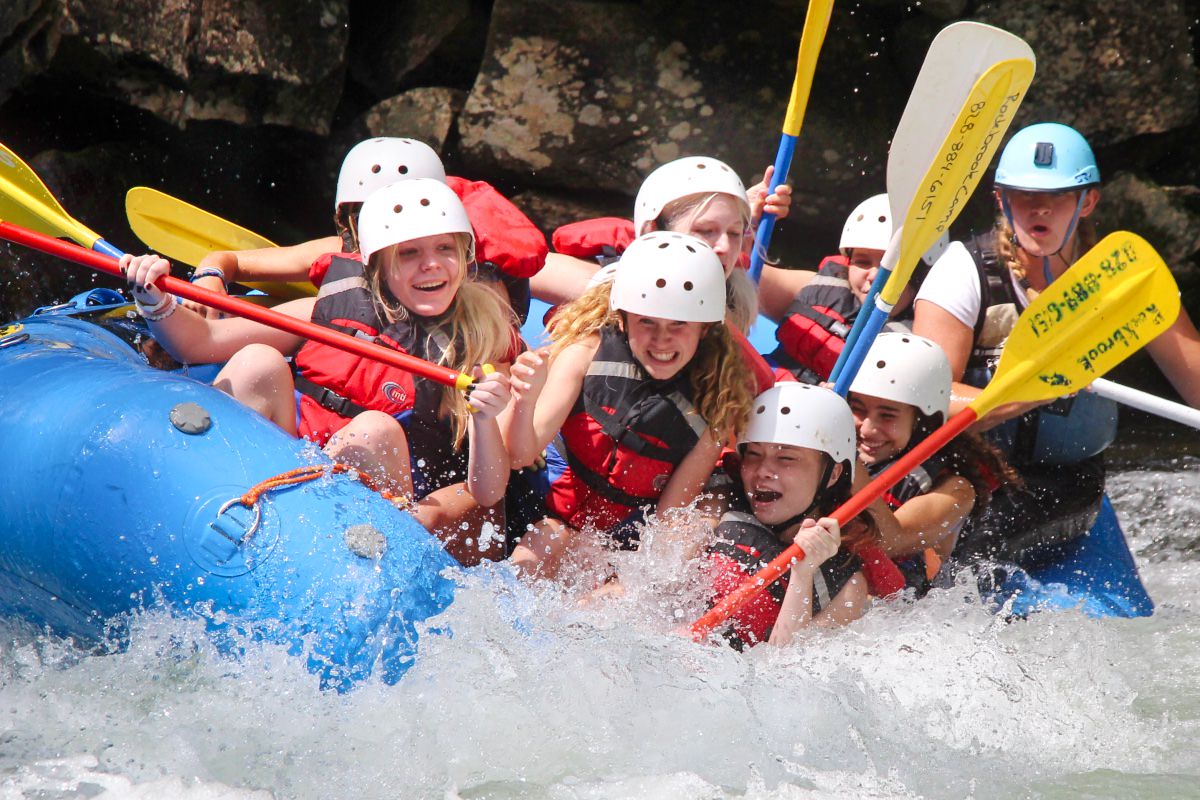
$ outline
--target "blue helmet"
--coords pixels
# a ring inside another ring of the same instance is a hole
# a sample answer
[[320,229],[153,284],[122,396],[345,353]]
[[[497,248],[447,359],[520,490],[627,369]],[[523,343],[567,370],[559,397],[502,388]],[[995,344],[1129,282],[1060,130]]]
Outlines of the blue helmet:
[[1072,127],[1056,123],[1040,123],[1023,128],[1012,137],[1003,150],[995,173],[995,186],[1003,188],[1049,192],[1073,189],[1098,184],[1100,176],[1093,152],[1084,137]]

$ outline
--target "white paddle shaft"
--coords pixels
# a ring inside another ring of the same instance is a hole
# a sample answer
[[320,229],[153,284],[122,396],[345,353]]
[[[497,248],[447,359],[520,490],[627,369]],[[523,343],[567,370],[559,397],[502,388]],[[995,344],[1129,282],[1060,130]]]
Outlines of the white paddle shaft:
[[1098,395],[1126,405],[1200,430],[1200,411],[1179,403],[1167,400],[1154,395],[1103,379],[1098,379],[1089,386]]

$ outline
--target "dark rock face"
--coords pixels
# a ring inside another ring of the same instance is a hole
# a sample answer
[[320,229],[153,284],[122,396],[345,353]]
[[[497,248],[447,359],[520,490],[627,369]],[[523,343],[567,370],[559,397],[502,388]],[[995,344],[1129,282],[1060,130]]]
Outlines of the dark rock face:
[[81,50],[76,62],[102,72],[82,71],[76,76],[85,83],[100,79],[116,89],[129,102],[181,127],[194,120],[222,120],[244,125],[279,124],[319,134],[328,133],[340,93],[347,34],[348,6],[336,0],[204,0],[198,3],[187,0],[68,0],[63,30],[67,43]]
[[[745,28],[745,10],[717,4],[696,15],[668,3],[498,2],[494,10],[487,54],[460,121],[464,161],[473,170],[520,174],[535,185],[634,193],[645,175],[664,162],[689,154],[709,154],[726,160],[747,178],[760,173],[772,160],[793,75],[795,31],[803,26],[803,10],[775,8],[777,27]],[[828,211],[820,201],[834,186],[861,181],[864,163],[857,152],[885,152],[892,103],[863,102],[837,80],[817,86],[816,97],[835,100],[834,104],[811,103],[793,176],[819,208],[806,204],[804,211]],[[821,75],[836,75],[848,49],[844,40],[831,40]],[[885,97],[901,84],[893,71],[882,67],[874,74]],[[855,123],[854,146],[842,133],[846,120]],[[862,35],[851,23],[849,40],[861,43]]]
[[4,102],[12,91],[28,78],[46,68],[58,46],[60,5],[52,0],[9,0],[0,7],[0,103]]
[[[0,2],[0,136],[35,167],[70,212],[120,246],[139,248],[124,225],[122,196],[132,184],[154,185],[285,243],[328,233],[334,180],[342,155],[358,139],[381,134],[419,137],[441,150],[452,174],[492,182],[519,202],[545,230],[588,215],[628,213],[640,180],[657,165],[684,154],[707,154],[726,160],[750,183],[774,160],[805,15],[805,4],[779,0],[751,5],[610,0],[35,0]],[[779,226],[771,249],[787,263],[809,267],[834,248],[844,217],[863,197],[884,190],[888,145],[930,41],[950,21],[965,18],[992,23],[1025,37],[1038,55],[1038,74],[1015,125],[1054,119],[1076,126],[1094,143],[1107,188],[1097,214],[1102,231],[1122,227],[1142,232],[1170,260],[1181,280],[1200,284],[1200,160],[1193,145],[1200,132],[1200,84],[1195,63],[1197,0],[1087,2],[1083,0],[925,0],[918,4],[865,0],[835,7],[792,165],[793,215]],[[93,280],[54,263],[36,265],[22,255],[23,278],[13,281],[13,261],[0,271],[0,319],[61,298]],[[955,233],[992,217],[986,178]]]
[[1022,109],[1020,123],[1051,120],[1069,124],[1084,132],[1096,148],[1144,134],[1160,133],[1195,122],[1200,94],[1189,29],[1194,17],[1180,2],[1145,3],[1131,2],[1095,3],[1081,0],[1038,3],[989,3],[980,8],[974,18],[1015,32],[1030,44],[1039,60],[1036,81]]

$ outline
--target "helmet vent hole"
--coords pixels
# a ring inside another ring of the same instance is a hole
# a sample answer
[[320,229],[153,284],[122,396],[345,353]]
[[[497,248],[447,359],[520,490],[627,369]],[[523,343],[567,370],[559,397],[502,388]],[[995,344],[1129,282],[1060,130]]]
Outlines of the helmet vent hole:
[[420,203],[423,207],[427,207],[430,205],[430,201],[428,198],[425,198],[421,199]]
[[780,415],[786,415],[790,414],[791,410],[789,406],[784,406],[780,408]]
[[668,242],[664,242],[658,245],[658,249],[664,249],[670,246]]
[[685,281],[683,284],[683,288],[687,291],[693,291],[693,283],[690,281]]
[[685,245],[686,249],[690,252],[692,253],[696,253],[696,250],[690,245]]
[[759,405],[754,413],[759,414],[763,414],[765,411],[765,405]]
[[377,164],[373,164],[370,171],[374,174],[378,174],[381,170],[381,165]]
[[393,211],[398,214],[402,212],[403,208],[403,206],[399,204],[397,204],[396,206],[395,204]]
[[665,288],[666,282],[664,278],[659,278],[655,284],[657,288]]
[[706,164],[702,163],[696,163],[696,168],[701,170],[706,169]]
[[408,173],[409,169],[406,165],[400,165],[398,168],[398,174],[404,175]]
[[878,222],[881,223],[885,223],[888,221],[886,216],[881,214],[878,218]]
[[887,366],[886,361],[882,360],[881,360],[876,363],[877,370],[878,369],[883,369]]

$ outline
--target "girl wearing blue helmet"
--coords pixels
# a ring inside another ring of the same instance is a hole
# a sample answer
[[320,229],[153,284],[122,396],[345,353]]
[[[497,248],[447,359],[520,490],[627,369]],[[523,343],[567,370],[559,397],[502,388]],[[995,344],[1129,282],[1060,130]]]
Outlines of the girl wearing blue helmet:
[[[914,332],[938,343],[949,357],[954,381],[951,414],[968,405],[989,380],[1018,314],[1097,241],[1091,216],[1100,198],[1100,175],[1093,152],[1084,137],[1069,126],[1045,122],[1021,129],[1005,146],[995,173],[995,194],[1000,212],[995,230],[953,246],[932,270],[916,298]],[[1086,392],[1049,406],[1033,403],[1013,403],[987,414],[982,425],[1025,479],[1026,489],[1001,492],[983,519],[964,532],[959,550],[997,555],[1019,561],[1036,557],[1036,549],[1083,534],[1093,522],[1105,482],[1101,455],[1116,433],[1116,408],[1111,402]],[[1147,349],[1186,401],[1200,408],[1200,335],[1185,312],[1176,323]]]

